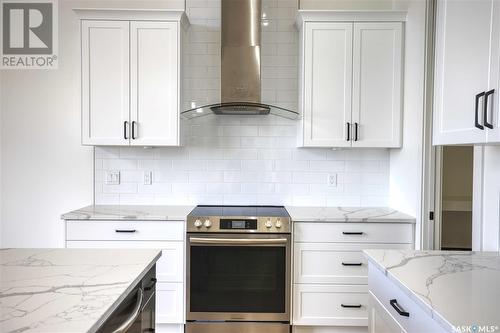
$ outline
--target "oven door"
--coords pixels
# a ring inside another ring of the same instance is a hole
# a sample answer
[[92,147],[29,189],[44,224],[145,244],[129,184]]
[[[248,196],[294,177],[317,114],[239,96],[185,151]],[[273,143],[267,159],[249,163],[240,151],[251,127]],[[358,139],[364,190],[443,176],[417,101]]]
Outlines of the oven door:
[[187,320],[216,321],[272,321],[289,322],[290,318],[290,235],[265,234],[189,234],[187,245]]

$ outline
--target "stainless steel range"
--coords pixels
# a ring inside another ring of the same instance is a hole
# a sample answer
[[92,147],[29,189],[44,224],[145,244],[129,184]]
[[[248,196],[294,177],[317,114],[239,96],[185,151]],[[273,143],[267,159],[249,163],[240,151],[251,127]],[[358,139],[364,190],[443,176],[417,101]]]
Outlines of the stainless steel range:
[[290,241],[291,219],[285,208],[281,206],[198,206],[188,215],[187,224],[187,316],[186,333],[251,333],[255,332],[278,333],[290,333],[290,287],[291,245]]

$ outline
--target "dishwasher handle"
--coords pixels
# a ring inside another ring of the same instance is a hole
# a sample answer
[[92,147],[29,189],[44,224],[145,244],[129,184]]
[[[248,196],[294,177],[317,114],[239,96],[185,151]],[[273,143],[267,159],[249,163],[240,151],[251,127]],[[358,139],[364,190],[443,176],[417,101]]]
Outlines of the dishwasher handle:
[[141,313],[141,309],[143,301],[144,293],[143,295],[143,291],[140,287],[137,292],[137,298],[136,303],[133,310],[131,314],[119,327],[115,329],[112,333],[125,333],[134,323]]

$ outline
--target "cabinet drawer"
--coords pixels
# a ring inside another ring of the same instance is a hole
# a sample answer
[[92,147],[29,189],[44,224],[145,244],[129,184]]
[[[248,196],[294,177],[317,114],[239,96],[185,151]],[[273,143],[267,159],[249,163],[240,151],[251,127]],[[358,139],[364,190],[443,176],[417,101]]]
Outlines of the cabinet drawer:
[[157,283],[156,290],[156,322],[160,324],[184,324],[184,285],[181,283]]
[[293,325],[320,326],[367,326],[368,320],[368,303],[367,286],[351,285],[313,285],[295,284],[294,289]]
[[72,221],[67,221],[66,228],[66,240],[100,240],[104,241],[109,240],[156,240],[160,241],[171,240],[183,241],[184,237],[184,228],[185,222],[181,221],[96,221],[92,222]]
[[368,284],[368,270],[367,261],[362,252],[363,249],[411,249],[412,244],[374,244],[370,243],[362,244],[330,243],[294,243],[294,279],[295,283],[339,284]]
[[[371,293],[397,322],[402,327],[409,333],[426,332],[426,333],[445,332],[445,330],[436,322],[432,318],[431,313],[425,311],[405,294],[398,286],[387,278],[381,271],[374,267],[369,266],[369,288]],[[409,313],[408,317],[400,315],[390,303],[393,299],[397,300],[397,303],[401,309]]]
[[310,242],[314,243],[335,242],[360,243],[404,243],[413,244],[413,224],[397,223],[302,223],[299,222],[294,225],[295,230],[294,234],[295,242]]
[[159,281],[166,282],[184,282],[184,242],[169,242],[147,241],[66,241],[66,248],[134,248],[138,249],[145,248],[162,249],[162,255],[157,262],[156,271],[156,275]]

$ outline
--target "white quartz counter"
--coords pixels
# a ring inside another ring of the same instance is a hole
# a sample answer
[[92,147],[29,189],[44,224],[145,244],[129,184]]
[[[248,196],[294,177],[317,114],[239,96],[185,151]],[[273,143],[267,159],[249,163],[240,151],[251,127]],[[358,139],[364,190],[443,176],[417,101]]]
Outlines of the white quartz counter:
[[184,221],[194,207],[195,206],[182,206],[144,205],[91,205],[62,215],[61,218],[65,220],[133,220],[156,221]]
[[154,264],[160,256],[160,250],[110,250],[88,249],[0,249],[0,332],[62,332],[66,333],[95,332]]
[[455,327],[471,328],[473,332],[479,332],[480,327],[488,327],[488,332],[495,332],[499,330],[500,324],[500,252],[466,252],[432,251],[390,250],[364,250],[365,254],[371,263],[397,285],[442,326],[447,332],[454,332]]
[[413,217],[405,214],[393,209],[384,207],[302,207],[286,206],[286,208],[294,222],[378,222],[415,223],[416,219]]

